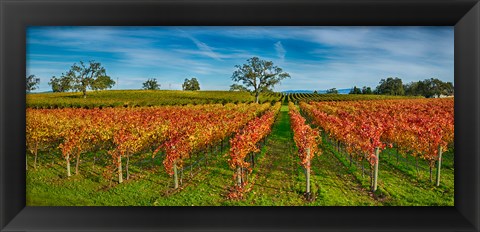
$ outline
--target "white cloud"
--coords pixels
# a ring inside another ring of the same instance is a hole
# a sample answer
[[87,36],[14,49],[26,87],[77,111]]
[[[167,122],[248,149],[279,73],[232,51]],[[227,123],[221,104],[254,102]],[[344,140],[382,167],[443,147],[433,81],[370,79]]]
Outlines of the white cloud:
[[213,48],[209,46],[205,43],[200,41],[199,40],[183,31],[182,31],[184,35],[194,43],[200,51],[200,54],[202,54],[216,60],[221,60],[220,55],[215,52]]
[[278,58],[282,60],[283,61],[284,61],[286,53],[286,51],[283,46],[281,42],[282,41],[279,41],[274,44],[274,45]]

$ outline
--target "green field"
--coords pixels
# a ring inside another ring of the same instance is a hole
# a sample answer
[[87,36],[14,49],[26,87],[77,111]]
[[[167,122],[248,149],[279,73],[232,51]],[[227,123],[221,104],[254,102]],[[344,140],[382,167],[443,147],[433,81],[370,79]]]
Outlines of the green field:
[[[27,94],[26,101],[26,106],[30,108],[91,108],[114,107],[138,107],[149,106],[201,104],[249,103],[255,100],[254,96],[248,92],[228,91],[190,91],[168,90],[107,90],[103,91],[89,91],[86,98],[84,100],[82,93],[75,92],[57,93],[45,93]],[[280,101],[287,103],[290,101],[294,102],[305,101],[338,101],[361,100],[377,100],[390,99],[415,98],[417,97],[405,96],[369,95],[330,94],[294,93],[288,94],[276,93],[264,93],[260,95],[259,103],[275,102]]]
[[[37,168],[33,167],[33,155],[27,154],[28,167],[27,174],[27,206],[109,206],[114,205],[131,206],[160,206],[171,205],[194,206],[223,206],[300,206],[304,205],[321,206],[404,206],[433,205],[454,206],[454,175],[453,152],[445,152],[442,169],[442,182],[438,188],[428,180],[428,166],[420,160],[417,166],[414,157],[397,155],[395,149],[387,149],[381,153],[379,169],[379,189],[373,194],[369,188],[369,179],[367,175],[362,175],[361,164],[351,163],[346,154],[338,150],[324,137],[321,146],[323,153],[312,160],[312,191],[316,198],[310,203],[302,196],[305,188],[305,176],[297,155],[290,124],[287,105],[283,105],[271,132],[256,158],[253,173],[249,175],[249,181],[253,183],[252,189],[240,200],[231,200],[226,197],[230,187],[234,183],[232,170],[228,165],[226,154],[229,148],[224,144],[216,144],[205,152],[194,154],[181,173],[181,184],[179,189],[174,190],[172,177],[165,172],[162,162],[164,156],[158,155],[153,159],[151,153],[136,154],[130,158],[130,179],[120,184],[103,178],[103,171],[110,161],[105,154],[89,153],[82,155],[80,162],[80,173],[67,178],[65,170],[65,161],[59,152],[48,153],[44,152],[39,153]],[[161,93],[165,96],[178,96],[178,91],[106,91],[88,94],[86,106],[118,103],[130,105],[144,101],[153,104],[158,104],[168,98],[155,100],[155,95]],[[81,104],[82,99],[80,94],[64,93],[60,99],[57,94],[32,94],[27,96],[28,105],[47,108],[51,105],[60,104],[55,107],[72,106],[67,104]],[[181,93],[199,102],[213,100],[207,97],[209,91]],[[249,99],[248,93],[234,92],[222,92],[232,95],[224,98],[234,102],[238,99]],[[181,102],[188,102],[181,98],[174,98]],[[276,97],[280,100],[281,95],[270,95]],[[130,100],[137,98],[146,100]]]
[[[86,98],[84,100],[82,93],[75,92],[59,93],[48,93],[28,94],[26,101],[27,107],[34,108],[67,108],[71,107],[76,108],[114,107],[133,107],[150,106],[200,104],[215,104],[238,103],[246,103],[255,101],[254,96],[247,92],[219,91],[190,91],[168,90],[108,90],[104,91],[89,91]],[[259,102],[262,103],[279,101],[282,95],[278,93],[267,93],[261,95]]]

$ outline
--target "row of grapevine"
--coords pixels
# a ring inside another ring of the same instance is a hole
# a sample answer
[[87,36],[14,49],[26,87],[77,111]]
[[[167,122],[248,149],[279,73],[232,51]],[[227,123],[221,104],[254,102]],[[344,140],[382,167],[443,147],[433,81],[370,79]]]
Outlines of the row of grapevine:
[[256,108],[254,113],[238,110],[229,113],[217,115],[218,111],[211,111],[207,114],[203,114],[200,119],[195,119],[193,115],[186,117],[182,115],[182,122],[176,122],[174,127],[170,130],[167,136],[167,141],[157,148],[157,151],[164,148],[166,156],[163,162],[166,169],[170,175],[175,174],[175,188],[178,188],[178,179],[176,171],[177,168],[182,168],[184,159],[188,159],[193,152],[204,150],[210,144],[216,143],[229,136],[242,127],[250,120],[270,107],[270,104],[263,104]]
[[298,154],[301,160],[301,165],[305,168],[306,180],[306,195],[307,199],[311,199],[310,186],[310,167],[312,158],[322,152],[319,149],[319,143],[321,138],[319,135],[318,131],[314,130],[305,122],[305,118],[302,117],[296,105],[291,102],[289,104],[289,113],[291,122],[291,126],[294,133],[294,139],[296,146],[298,149]]
[[285,93],[281,99],[282,102],[292,102],[296,103],[300,102],[321,101],[347,101],[370,100],[376,100],[397,99],[401,99],[418,98],[420,97],[404,96],[382,95],[363,95],[341,94],[327,94],[305,93]]
[[281,106],[280,102],[276,104],[268,110],[265,114],[250,121],[246,126],[236,133],[234,137],[230,139],[229,164],[234,171],[234,178],[236,181],[235,190],[233,194],[241,194],[247,184],[246,175],[252,171],[252,165],[255,159],[254,154],[259,151],[258,143],[268,135],[269,133]]
[[313,94],[306,98],[301,100],[306,102],[315,101],[354,101],[375,100],[380,100],[401,99],[416,99],[421,98],[423,97],[413,96],[405,96],[383,95],[373,95],[363,94],[359,95],[351,94]]
[[[301,103],[302,110],[307,115],[332,138],[344,144],[348,153],[360,160],[366,159],[370,162],[372,173],[372,189],[376,190],[376,178],[380,151],[387,146],[394,146],[404,153],[408,153],[415,157],[425,159],[430,167],[430,179],[432,179],[432,169],[436,164],[441,164],[441,153],[447,150],[449,144],[453,144],[454,127],[453,118],[453,99],[406,99],[402,100],[347,102],[321,102]],[[439,185],[440,177],[440,165],[437,170],[437,185]]]
[[165,153],[164,166],[169,175],[174,175],[174,168],[182,168],[183,160],[190,157],[191,153],[203,149],[208,145],[219,141],[232,134],[253,118],[270,108],[270,104],[228,104],[226,105],[183,106],[154,107],[150,108],[117,108],[95,109],[27,109],[26,116],[26,136],[27,148],[36,158],[39,150],[47,151],[60,150],[66,161],[67,176],[70,176],[70,162],[73,157],[77,159],[75,173],[79,172],[78,166],[81,155],[87,152],[95,152],[110,156],[112,160],[111,167],[106,170],[106,175],[110,176],[117,171],[119,183],[123,181],[122,158],[126,158],[126,166],[127,178],[129,177],[128,164],[130,156],[146,151],[153,151],[154,155],[161,151]]

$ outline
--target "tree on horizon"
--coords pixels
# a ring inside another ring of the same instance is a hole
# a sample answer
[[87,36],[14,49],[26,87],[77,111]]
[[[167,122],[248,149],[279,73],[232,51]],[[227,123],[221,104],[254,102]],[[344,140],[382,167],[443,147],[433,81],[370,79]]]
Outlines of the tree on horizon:
[[40,82],[40,79],[35,77],[35,75],[30,75],[26,77],[26,92],[28,93],[36,89],[37,89],[38,86]]
[[397,77],[394,78],[390,77],[386,78],[388,79],[381,79],[378,86],[377,86],[375,91],[377,94],[392,95],[405,95],[405,91],[401,79]]
[[160,88],[160,83],[159,85],[156,79],[157,78],[153,78],[151,79],[149,78],[148,80],[141,84],[144,86],[142,88],[145,90],[159,90]]
[[246,64],[240,65],[235,65],[236,69],[231,77],[233,81],[238,82],[242,82],[244,89],[252,88],[254,89],[250,91],[255,95],[255,102],[258,103],[260,93],[272,91],[273,87],[281,81],[286,78],[290,78],[290,75],[277,66],[274,66],[273,62],[269,61],[263,60],[257,57],[253,57],[248,59]]
[[338,90],[336,88],[332,88],[325,91],[327,92],[325,93],[330,94],[338,94]]
[[83,93],[83,98],[87,98],[86,93],[88,88],[95,90],[101,90],[110,88],[116,83],[106,73],[106,69],[99,62],[91,61],[87,63],[80,61],[79,66],[75,63],[71,66],[69,71],[65,75],[64,73],[58,78],[53,76],[48,84],[52,86],[52,92],[65,92],[71,90],[78,91]]
[[182,90],[193,91],[201,90],[200,89],[200,85],[198,81],[194,76],[193,78],[189,79],[186,78],[184,81],[184,83],[182,85]]

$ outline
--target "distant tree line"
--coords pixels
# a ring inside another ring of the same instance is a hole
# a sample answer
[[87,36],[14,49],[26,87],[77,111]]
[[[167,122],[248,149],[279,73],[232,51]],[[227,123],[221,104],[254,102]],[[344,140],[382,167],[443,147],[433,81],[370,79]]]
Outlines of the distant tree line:
[[373,92],[371,88],[372,87],[363,86],[361,89],[356,87],[357,86],[354,86],[349,93],[350,94],[373,94]]
[[[284,79],[291,76],[270,61],[263,60],[257,57],[251,57],[244,65],[236,65],[231,79],[236,82],[230,86],[230,91],[243,91],[252,93],[255,97],[255,101],[258,102],[260,93],[272,92],[274,86],[278,84]],[[110,89],[116,84],[111,77],[106,74],[106,70],[99,62],[91,61],[87,63],[80,61],[78,66],[75,62],[66,73],[62,73],[60,77],[53,76],[48,84],[52,87],[52,92],[60,92],[75,91],[82,92],[85,99],[87,89],[96,90]],[[355,86],[350,90],[349,94],[364,94],[422,96],[429,98],[433,97],[450,96],[454,94],[454,87],[452,82],[444,82],[435,78],[426,79],[422,81],[412,82],[405,85],[399,77],[389,77],[380,80],[379,84],[373,91],[371,87],[363,86],[361,89]],[[200,90],[200,85],[196,77],[189,79],[185,79],[182,85],[182,90],[187,91],[195,91]],[[29,75],[26,79],[26,92],[30,92],[38,88],[40,80],[33,75]],[[159,90],[161,86],[154,77],[142,83],[142,88],[146,90]],[[338,90],[334,88],[326,90],[326,94],[338,94]]]
[[403,84],[402,80],[396,77],[394,78],[390,77],[386,79],[381,79],[378,86],[372,91],[370,87],[365,86],[361,89],[355,86],[350,90],[349,94],[373,94],[386,95],[409,96],[423,96],[427,98],[445,96],[450,96],[454,94],[454,87],[452,82],[444,82],[438,79],[434,78],[426,79],[422,81],[412,82],[407,84]]
[[430,79],[425,79],[424,81],[412,82],[404,85],[405,93],[407,95],[411,95],[416,96],[420,95],[428,98],[433,97],[439,97],[442,95],[446,96],[450,96],[454,94],[454,87],[452,82],[443,82],[437,79],[432,78]]

